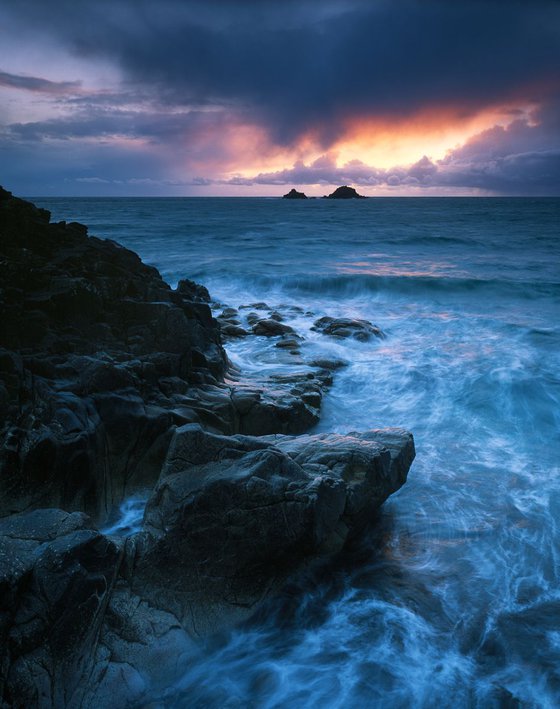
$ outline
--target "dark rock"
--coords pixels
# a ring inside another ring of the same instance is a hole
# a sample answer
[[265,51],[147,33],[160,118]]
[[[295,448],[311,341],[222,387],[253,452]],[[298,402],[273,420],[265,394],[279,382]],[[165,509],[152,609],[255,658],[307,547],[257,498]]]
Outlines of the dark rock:
[[293,187],[287,194],[283,195],[284,200],[285,199],[307,199],[307,197],[305,193],[296,191]]
[[[212,316],[207,289],[185,279],[173,291],[154,269],[117,244],[87,236],[87,228],[75,223],[50,224],[50,214],[0,189],[0,416],[0,705],[5,706],[140,706],[145,703],[147,683],[168,685],[190,651],[190,638],[243,619],[297,567],[336,551],[370,521],[385,497],[402,485],[415,452],[411,435],[399,430],[293,438],[318,422],[323,392],[332,384],[332,363],[320,361],[287,374],[244,376],[227,360],[220,334],[247,337],[243,323],[250,323],[255,334],[278,337],[277,346],[296,353],[301,338],[281,319],[300,310],[255,303],[247,316],[226,307],[217,321]],[[127,496],[151,493],[144,530],[123,542],[99,533],[86,513],[99,522]],[[314,326],[329,335],[363,338],[382,333],[369,322],[322,318]],[[160,661],[171,653],[178,665]]]
[[79,513],[69,514],[59,510],[45,509],[0,520],[0,639],[1,666],[0,694],[5,706],[79,706],[81,696],[88,686],[84,681],[92,667],[92,651],[96,643],[120,562],[121,552],[116,545],[93,529],[86,516]]
[[95,651],[94,666],[88,678],[87,693],[82,706],[92,709],[100,707],[129,707],[152,706],[148,701],[154,692],[167,690],[177,678],[179,669],[187,667],[196,651],[195,643],[174,615],[154,607],[131,592],[128,582],[122,580],[116,584],[106,611],[104,622]]
[[279,322],[275,319],[269,318],[265,319],[259,320],[253,325],[252,329],[254,334],[268,337],[284,335],[288,333],[292,334],[295,331],[289,326]]
[[132,576],[133,591],[149,603],[174,615],[191,634],[203,634],[222,626],[224,622],[245,617],[287,574],[305,562],[341,549],[348,538],[369,521],[383,500],[403,484],[415,451],[411,435],[399,429],[350,434],[294,437],[219,437],[203,431],[199,426],[188,425],[176,430],[159,483],[146,507],[145,533],[139,535]]
[[189,301],[204,303],[210,303],[211,299],[208,290],[203,285],[195,283],[195,282],[189,279],[181,279],[178,283],[176,290],[182,297]]
[[[319,421],[321,393],[311,402],[302,395],[308,392],[304,389],[291,385],[286,386],[270,386],[249,396],[253,403],[249,409],[242,412],[238,409],[240,399],[248,400],[246,391],[236,392],[232,395],[232,401],[238,415],[237,422],[237,428],[240,433],[259,436],[269,434],[273,431],[298,434],[308,430]],[[313,385],[309,385],[309,391]]]
[[258,303],[254,303],[246,305],[242,305],[241,304],[240,309],[244,309],[265,310],[270,310],[270,307],[264,302],[256,302]]
[[158,379],[181,380],[189,387],[214,382],[226,372],[227,358],[222,347],[219,326],[211,316],[206,288],[184,279],[174,292],[162,279],[157,270],[142,263],[137,255],[111,241],[88,237],[86,227],[73,223],[50,224],[50,214],[0,189],[0,301],[3,317],[0,333],[0,409],[4,415],[0,436],[0,515],[39,506],[60,506],[70,511],[81,508],[99,519],[124,495],[133,493],[135,484],[152,484],[157,478],[173,426],[172,402],[166,401]]
[[318,470],[324,465],[331,474],[343,480],[347,486],[347,496],[343,519],[350,535],[359,532],[386,499],[403,485],[415,456],[415,450],[412,434],[400,428],[387,428],[343,435],[331,434],[304,435],[296,437],[275,435],[260,438],[271,443],[308,471]]
[[[192,422],[198,422],[214,432],[230,435],[240,433],[250,435],[265,435],[273,433],[298,434],[308,430],[319,421],[321,392],[331,384],[323,378],[320,372],[309,370],[309,376],[295,374],[280,380],[276,378],[264,378],[228,386],[221,384],[190,392],[190,397],[183,397],[181,410]],[[318,395],[312,403],[304,399],[304,395],[312,392]],[[184,406],[188,406],[188,414],[185,410]]]
[[274,345],[278,348],[293,350],[297,350],[301,342],[302,338],[298,336],[291,336],[287,335],[289,336],[284,336]]
[[385,338],[384,333],[376,326],[366,320],[343,318],[334,318],[326,316],[316,320],[311,329],[336,338],[346,338],[351,337],[360,341],[368,341],[373,336],[380,338]]
[[251,311],[251,312],[247,314],[246,319],[249,325],[253,326],[254,325],[263,317],[257,313],[253,311]]
[[226,323],[221,326],[221,331],[223,336],[230,337],[236,337],[234,338],[245,337],[250,334],[247,330],[240,326],[235,324],[230,323]]
[[366,198],[365,196],[358,194],[355,188],[350,187],[346,186],[340,186],[333,192],[325,198],[332,199],[348,199],[355,198],[362,199]]
[[314,360],[309,363],[310,366],[330,370],[336,370],[345,367],[348,363],[342,360],[334,359],[336,360],[324,359],[317,359],[319,360]]
[[217,318],[222,335],[227,338],[234,338],[245,337],[249,335],[249,331],[242,327],[241,321],[238,318],[239,314],[236,309],[227,307],[223,309],[222,313]]

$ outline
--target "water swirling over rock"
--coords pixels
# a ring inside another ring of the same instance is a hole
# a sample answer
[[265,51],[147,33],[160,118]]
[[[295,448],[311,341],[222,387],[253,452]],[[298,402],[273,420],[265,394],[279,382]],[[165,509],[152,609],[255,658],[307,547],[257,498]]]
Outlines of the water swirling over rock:
[[[0,432],[0,695],[7,706],[122,706],[147,699],[154,684],[168,681],[177,670],[171,661],[162,669],[162,657],[185,658],[194,636],[206,634],[249,616],[266,596],[302,565],[338,551],[372,519],[383,500],[402,485],[414,456],[412,435],[399,429],[340,435],[304,435],[319,419],[322,394],[332,381],[332,369],[320,363],[283,375],[245,376],[230,364],[222,344],[221,324],[212,316],[207,289],[184,279],[172,290],[156,270],[116,243],[89,237],[82,224],[50,223],[50,214],[0,189],[0,258],[3,322],[0,337],[0,408],[4,420]],[[137,494],[149,495],[143,526],[125,540],[97,530],[117,505]],[[272,311],[252,322],[254,336],[298,343],[297,334],[281,322],[282,316]],[[236,316],[224,310],[223,322]]]

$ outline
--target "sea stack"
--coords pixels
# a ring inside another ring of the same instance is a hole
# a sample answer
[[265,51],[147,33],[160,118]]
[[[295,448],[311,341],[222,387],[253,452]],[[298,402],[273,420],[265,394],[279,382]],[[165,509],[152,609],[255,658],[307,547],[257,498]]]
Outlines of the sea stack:
[[295,188],[292,188],[289,193],[283,195],[283,199],[308,199],[307,195],[306,194],[302,192],[298,192]]
[[365,199],[366,196],[358,194],[354,188],[345,185],[339,187],[325,198],[332,199]]

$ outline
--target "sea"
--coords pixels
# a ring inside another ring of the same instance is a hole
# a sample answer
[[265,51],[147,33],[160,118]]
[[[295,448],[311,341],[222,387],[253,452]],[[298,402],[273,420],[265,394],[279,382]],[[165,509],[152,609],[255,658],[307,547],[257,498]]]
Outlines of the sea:
[[[405,486],[385,503],[374,530],[331,562],[294,580],[242,627],[196,644],[173,686],[161,688],[153,707],[253,708],[560,707],[560,198],[386,198],[290,201],[277,198],[36,198],[33,202],[52,211],[53,219],[87,223],[90,234],[118,241],[158,268],[170,285],[185,277],[206,285],[219,308],[263,301],[287,314],[287,322],[305,337],[300,354],[305,361],[320,357],[345,361],[323,401],[321,420],[314,431],[344,433],[388,426],[404,427],[414,433],[417,454]],[[268,338],[254,336],[226,343],[229,359],[247,374],[288,372],[296,366]],[[310,329],[321,316],[363,318],[380,327],[387,337],[368,342],[332,339]],[[140,525],[143,501],[129,500],[112,532],[129,533]]]

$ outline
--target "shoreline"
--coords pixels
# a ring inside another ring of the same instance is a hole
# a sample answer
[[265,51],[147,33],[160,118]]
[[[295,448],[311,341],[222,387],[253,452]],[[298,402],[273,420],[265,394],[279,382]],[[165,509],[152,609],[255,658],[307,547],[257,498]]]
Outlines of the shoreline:
[[[218,320],[212,317],[207,289],[185,279],[173,290],[133,252],[110,241],[87,236],[87,228],[77,223],[50,223],[50,214],[1,190],[0,195],[5,320],[0,355],[4,425],[2,432],[2,505],[0,527],[5,613],[0,632],[5,639],[1,696],[8,702],[19,696],[27,705],[56,706],[78,698],[85,702],[144,701],[150,689],[143,678],[161,670],[156,659],[160,644],[186,648],[191,638],[210,633],[252,615],[267,596],[311,560],[329,558],[365,528],[384,499],[403,484],[415,454],[412,435],[398,428],[347,435],[305,433],[319,420],[321,400],[338,364],[299,362],[298,335],[267,304],[252,304],[245,314],[225,308]],[[223,346],[224,337],[269,337],[299,364],[293,375],[250,378],[232,370]],[[124,539],[103,535],[97,528],[123,500],[146,488],[151,490],[141,531]],[[325,337],[377,338],[383,335],[370,322],[326,318],[314,324]],[[133,694],[121,697],[125,685]]]

